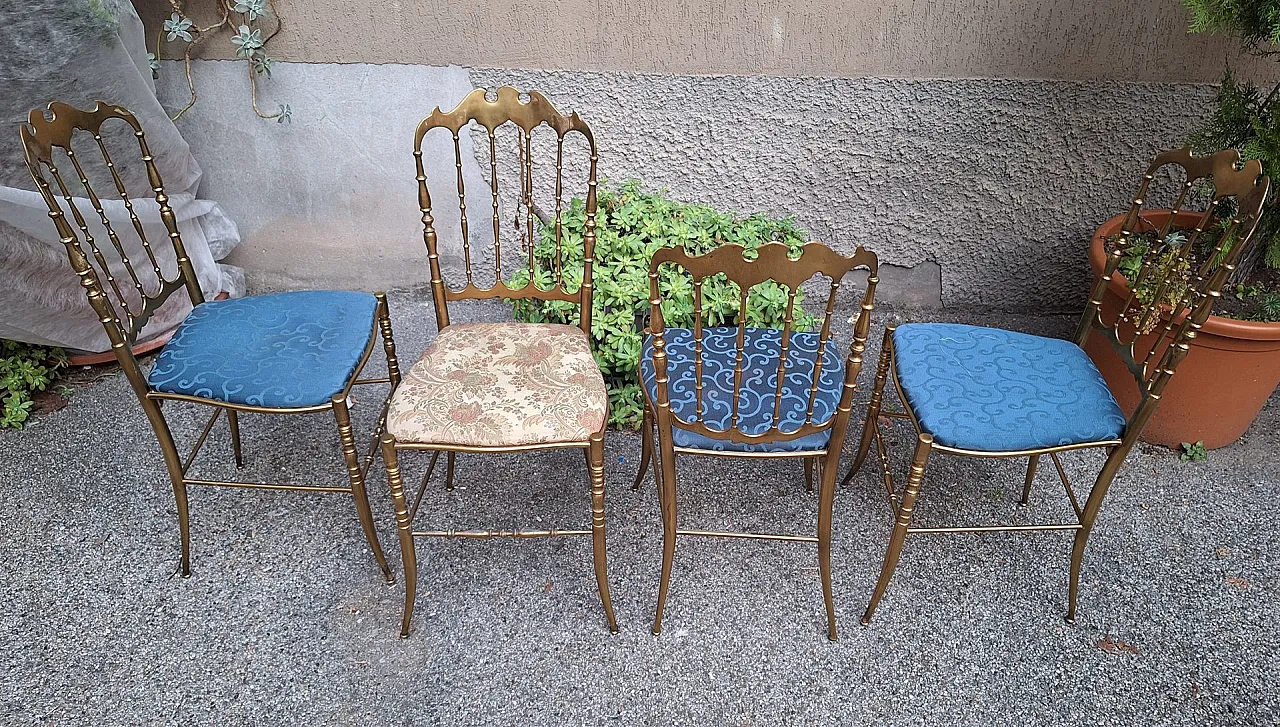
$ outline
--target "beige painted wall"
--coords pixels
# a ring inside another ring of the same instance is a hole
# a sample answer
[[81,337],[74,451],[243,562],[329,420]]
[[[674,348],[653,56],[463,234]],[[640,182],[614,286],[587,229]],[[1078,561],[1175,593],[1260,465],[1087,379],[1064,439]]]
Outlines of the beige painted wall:
[[[1246,76],[1271,67],[1250,59],[1237,60],[1236,44],[1227,39],[1186,35],[1186,10],[1175,0],[760,0],[512,0],[432,2],[417,0],[276,0],[285,29],[269,46],[272,57],[299,62],[450,64],[475,67],[623,71],[653,73],[854,77],[1107,79],[1155,81],[1217,81],[1228,58]],[[171,11],[166,0],[135,0],[150,28]],[[231,58],[232,45],[220,39],[201,45],[202,58]],[[208,23],[212,0],[188,0],[189,11],[203,24]]]

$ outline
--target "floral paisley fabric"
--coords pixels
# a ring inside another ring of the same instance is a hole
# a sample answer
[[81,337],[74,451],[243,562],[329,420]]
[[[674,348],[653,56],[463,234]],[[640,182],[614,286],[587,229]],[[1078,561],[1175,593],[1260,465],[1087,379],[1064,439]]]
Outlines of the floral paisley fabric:
[[[744,338],[744,352],[737,427],[748,435],[760,435],[772,428],[783,332],[775,329],[746,328]],[[703,423],[710,429],[728,430],[733,414],[734,378],[738,328],[734,327],[703,328]],[[812,389],[816,358],[820,337],[819,333],[797,332],[790,334],[778,428],[784,432],[798,430],[805,421]],[[673,414],[685,421],[697,420],[695,370],[696,352],[692,329],[668,328],[664,332],[668,362],[668,392]],[[672,439],[677,447],[719,451],[789,452],[825,449],[830,438],[829,430],[787,441],[744,444],[704,436],[675,426]],[[829,340],[825,349],[812,422],[820,426],[831,421],[839,403],[845,374],[844,360],[834,342]],[[656,372],[654,368],[652,336],[646,336],[641,355],[641,378],[651,401],[656,399]]]
[[273,408],[298,408],[330,403],[331,397],[345,389],[374,333],[377,299],[370,294],[345,291],[301,291],[203,303],[195,307],[160,353],[147,379],[154,391],[194,396],[224,402]]
[[893,335],[896,370],[908,403],[924,431],[933,435],[937,443],[951,447],[988,452],[1011,451],[1120,439],[1127,421],[1093,362],[1074,342],[978,326],[928,323],[900,325]]
[[392,397],[387,422],[388,431],[400,442],[478,446],[508,446],[584,441],[603,428],[607,409],[607,391],[583,330],[568,325],[505,323],[450,324],[441,331],[419,361],[415,363]]

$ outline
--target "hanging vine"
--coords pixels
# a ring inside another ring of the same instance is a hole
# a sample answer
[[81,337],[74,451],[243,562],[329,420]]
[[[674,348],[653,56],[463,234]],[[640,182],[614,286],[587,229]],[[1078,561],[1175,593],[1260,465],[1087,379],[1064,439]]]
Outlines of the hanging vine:
[[[266,53],[266,45],[281,32],[282,25],[274,0],[215,0],[221,18],[207,26],[200,26],[187,12],[185,0],[168,0],[173,12],[157,31],[155,52],[147,55],[153,73],[158,75],[160,68],[159,57],[162,43],[183,43],[183,62],[190,97],[187,103],[171,117],[175,121],[196,104],[197,98],[196,86],[192,72],[192,53],[201,43],[223,29],[230,29],[236,31],[229,41],[235,48],[235,55],[246,62],[250,81],[252,107],[256,114],[263,119],[274,119],[279,123],[291,121],[291,110],[288,104],[280,104],[274,113],[263,113],[258,104],[258,76],[269,78],[275,60]],[[269,31],[264,37],[264,29]]]

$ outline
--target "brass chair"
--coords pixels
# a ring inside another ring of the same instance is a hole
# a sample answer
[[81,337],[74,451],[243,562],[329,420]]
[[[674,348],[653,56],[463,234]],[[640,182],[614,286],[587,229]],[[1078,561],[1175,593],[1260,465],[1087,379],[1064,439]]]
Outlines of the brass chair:
[[[819,243],[804,244],[798,257],[792,258],[788,244],[769,243],[752,250],[729,244],[701,256],[691,256],[681,247],[658,250],[649,269],[651,313],[638,367],[645,398],[641,459],[636,488],[653,460],[663,519],[663,559],[653,633],[659,635],[669,586],[677,536],[716,536],[817,543],[829,639],[837,640],[830,562],[832,511],[837,469],[869,329],[879,271],[875,254],[860,247],[848,258]],[[677,529],[676,454],[733,457],[762,457],[803,460],[810,491],[815,463],[819,466],[818,536]],[[841,358],[830,331],[841,281],[853,269],[866,267],[870,274],[846,360]],[[666,328],[659,285],[660,267],[670,264],[692,275],[693,328]],[[739,290],[737,326],[704,327],[702,292],[706,279],[721,276]],[[788,297],[782,330],[746,326],[750,291],[768,280],[778,284]],[[829,279],[829,291],[819,332],[794,332],[796,298],[803,285],[814,279]],[[656,453],[653,437],[657,428]]]
[[[478,538],[592,535],[595,575],[610,631],[618,631],[608,587],[605,546],[603,444],[608,402],[604,381],[590,348],[596,208],[596,144],[588,125],[576,113],[565,117],[538,92],[529,92],[526,102],[514,88],[502,87],[491,102],[483,88],[473,91],[453,111],[434,110],[417,128],[414,154],[438,335],[393,394],[382,447],[392,493],[405,572],[405,603],[400,636],[409,635],[417,584],[416,537]],[[412,525],[441,451],[447,453],[446,489],[452,490],[455,453],[517,452],[568,448],[585,450],[589,472],[592,522],[589,530],[442,531],[414,530]],[[423,163],[423,139],[439,127],[451,132],[457,166],[456,185],[463,250],[465,286],[451,288],[444,280],[431,198]],[[478,256],[468,225],[460,133],[474,123],[487,131],[491,180],[494,281],[490,287],[478,286],[472,263]],[[580,287],[572,284],[570,272],[560,264],[563,244],[561,220],[566,136],[576,131],[589,148],[585,203],[584,266]],[[517,135],[520,182],[516,227],[526,235],[528,284],[516,286],[502,268],[497,131],[513,131]],[[449,302],[496,298],[570,302],[580,308],[580,326],[518,323],[451,323]],[[555,134],[555,217],[541,223],[554,230],[554,266],[540,266],[535,251],[532,136],[544,124]],[[403,484],[397,457],[406,450],[434,452],[411,508]]]
[[[861,623],[869,623],[889,584],[908,534],[1032,531],[1073,531],[1067,621],[1074,624],[1081,567],[1086,543],[1110,484],[1160,402],[1163,391],[1207,317],[1254,230],[1270,184],[1257,161],[1243,163],[1234,149],[1200,158],[1185,149],[1160,153],[1148,168],[1071,342],[978,326],[932,323],[888,327],[858,451],[844,484],[861,468],[874,441],[895,522],[881,572]],[[929,458],[935,452],[971,457],[1030,458],[1019,505],[1027,505],[1040,456],[1051,456],[1077,521],[1073,523],[955,527],[914,527],[912,521]],[[1141,216],[1158,176],[1176,182],[1175,211],[1213,190],[1189,240],[1170,236],[1172,222],[1154,226]],[[1090,336],[1103,336],[1128,365],[1142,395],[1136,409],[1127,417],[1082,347]],[[898,496],[879,423],[881,417],[908,419],[915,428],[916,446],[904,491]],[[1128,281],[1131,291],[1146,290],[1145,301],[1132,292],[1116,316],[1108,321],[1101,306],[1104,294],[1124,257],[1139,255],[1139,225],[1150,228],[1136,278]],[[1103,448],[1108,454],[1084,503],[1081,507],[1059,456],[1062,451]],[[904,408],[900,413],[883,410],[883,392],[890,378]],[[1190,283],[1183,293],[1173,284],[1179,270],[1189,270]],[[1193,249],[1205,253],[1205,263],[1191,267]]]
[[[385,296],[343,291],[303,291],[206,302],[155,162],[136,116],[122,107],[98,101],[93,109],[81,110],[57,101],[49,105],[49,118],[37,108],[20,131],[26,162],[90,302],[103,324],[117,360],[137,396],[159,442],[175,493],[182,549],[178,572],[190,576],[189,485],[353,494],[359,522],[388,584],[395,581],[378,542],[364,485],[385,417],[385,401],[367,456],[358,455],[347,403],[354,385],[394,384],[400,380]],[[218,417],[225,409],[237,466],[243,465],[238,413],[300,414],[331,411],[336,420],[349,486],[317,486],[206,480],[191,476],[191,467]],[[148,373],[132,351],[139,334],[160,307],[180,290],[194,307],[162,349]],[[198,403],[214,409],[186,458],[180,454],[165,416],[164,402]],[[380,379],[358,379],[380,332],[390,375]],[[106,208],[122,204],[111,199],[103,201],[92,187],[92,176],[107,185],[122,202],[130,224],[114,228]],[[134,137],[141,157],[111,157],[106,138]],[[153,248],[142,219],[158,215],[170,243]],[[124,176],[146,185],[156,207],[143,198],[131,198]],[[73,138],[96,150],[87,159],[73,149]],[[130,260],[129,249],[146,260]]]

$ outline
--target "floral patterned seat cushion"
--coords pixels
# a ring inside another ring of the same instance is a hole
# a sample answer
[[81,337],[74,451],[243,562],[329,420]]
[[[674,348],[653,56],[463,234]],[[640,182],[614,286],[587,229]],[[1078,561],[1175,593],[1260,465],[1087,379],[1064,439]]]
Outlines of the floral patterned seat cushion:
[[152,390],[236,404],[285,409],[329,404],[332,396],[345,390],[374,334],[377,299],[371,294],[345,291],[300,291],[202,303],[194,308],[159,355],[147,378]]
[[975,451],[1005,452],[1120,439],[1127,421],[1102,377],[1084,351],[1070,341],[970,325],[930,323],[900,325],[893,334],[896,369],[906,399],[924,431],[933,435],[938,444]]
[[[737,428],[749,435],[760,435],[772,428],[783,332],[775,329],[747,328],[744,335],[744,362],[739,396]],[[738,328],[734,327],[703,328],[703,422],[709,429],[728,430],[733,414],[734,378]],[[778,427],[783,432],[798,430],[807,417],[820,334],[796,331],[790,335]],[[695,373],[696,352],[692,329],[668,328],[664,332],[668,362],[668,392],[673,414],[685,421],[697,420]],[[830,429],[787,441],[751,443],[736,443],[726,439],[712,438],[675,426],[672,437],[676,447],[717,451],[793,452],[825,449],[830,439]],[[844,360],[834,342],[829,340],[824,351],[812,423],[822,426],[833,419],[841,394],[845,373]],[[652,336],[646,336],[641,355],[641,377],[650,400],[656,400],[656,374],[652,359],[653,349]]]
[[608,397],[603,379],[582,329],[565,325],[504,322],[449,325],[442,330],[421,358],[415,363],[392,397],[387,420],[388,432],[400,442],[492,447],[589,441],[590,436],[604,428]]

